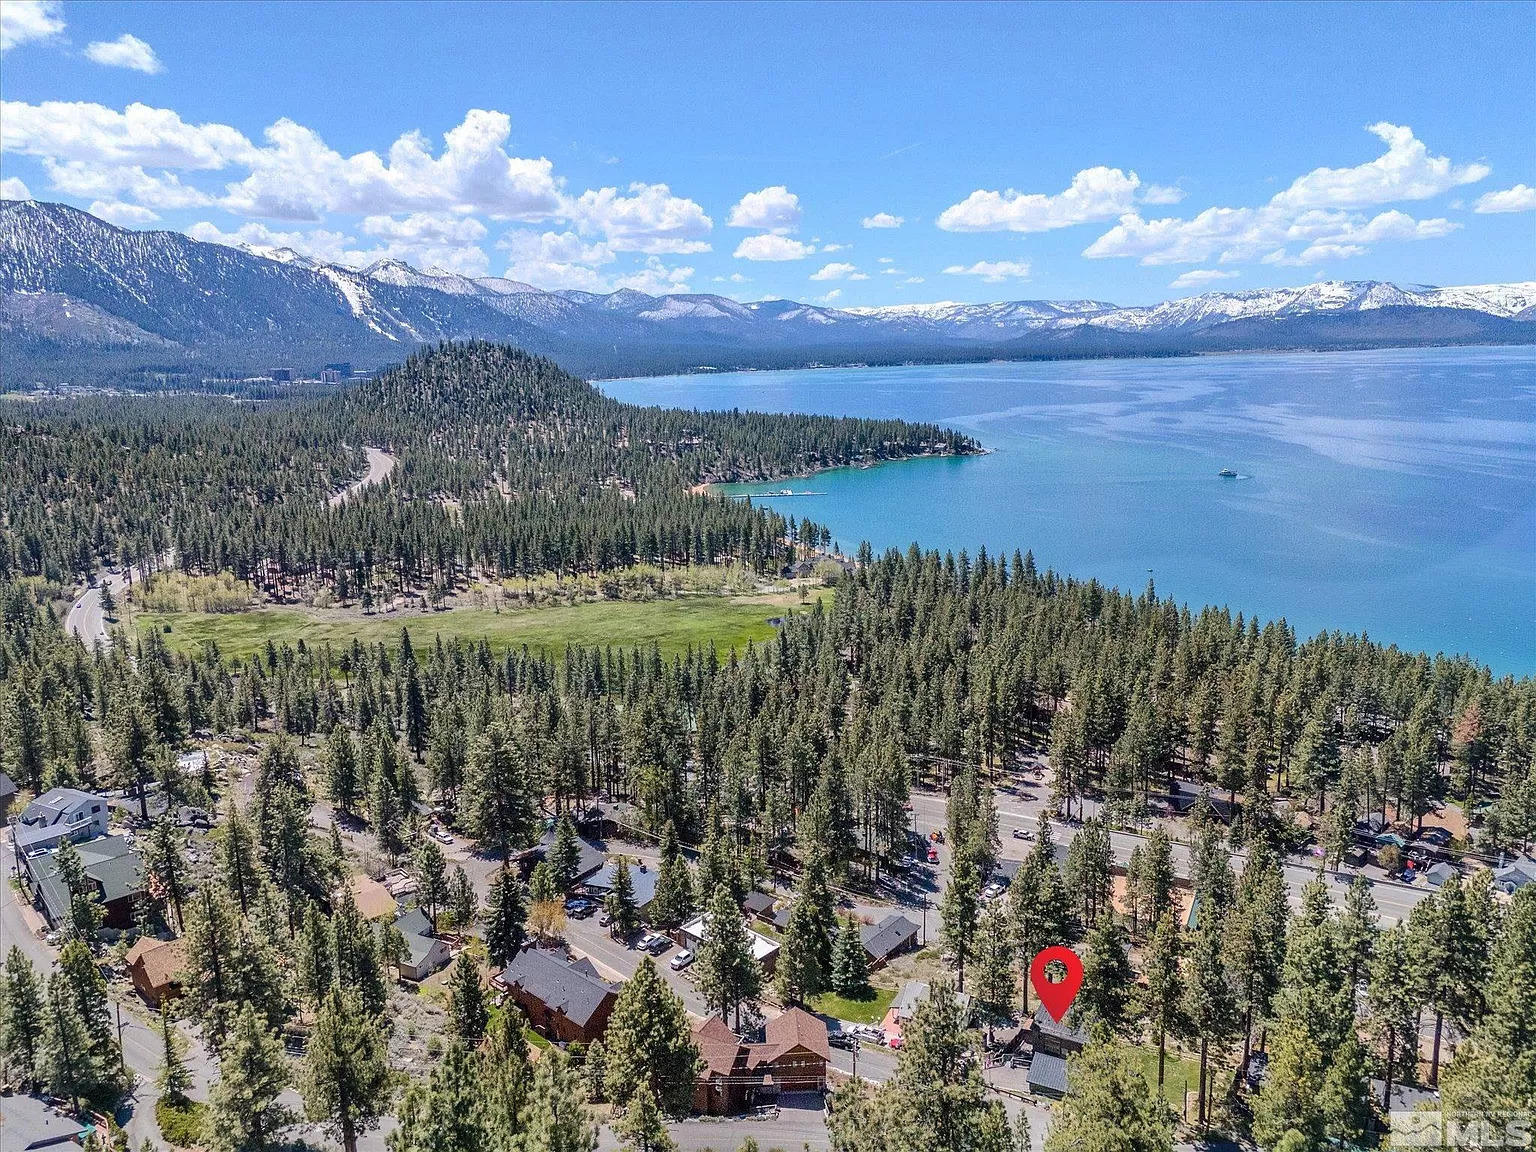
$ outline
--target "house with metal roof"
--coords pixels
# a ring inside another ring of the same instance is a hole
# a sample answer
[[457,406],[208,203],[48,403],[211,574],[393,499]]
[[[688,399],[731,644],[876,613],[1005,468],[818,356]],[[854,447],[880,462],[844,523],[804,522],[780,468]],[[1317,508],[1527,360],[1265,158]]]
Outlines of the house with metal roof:
[[[656,893],[659,876],[658,870],[642,863],[629,867],[631,886],[636,907],[641,915],[645,916]],[[584,886],[599,899],[604,898],[612,892],[616,866],[610,862],[601,868],[586,881]]]
[[1035,1011],[1030,1028],[1030,1042],[1037,1058],[1042,1052],[1064,1058],[1081,1050],[1087,1045],[1089,1038],[1086,1032],[1067,1023],[1065,1019],[1060,1022],[1053,1019],[1042,1004]]
[[1519,858],[1507,866],[1494,870],[1494,885],[1499,891],[1512,896],[1522,888],[1536,883],[1536,861],[1528,858]]
[[898,913],[892,913],[876,924],[861,929],[861,939],[871,968],[880,968],[895,957],[917,946],[919,927]]
[[[773,975],[780,946],[777,942],[747,926],[746,930],[755,956],[765,975]],[[710,914],[705,913],[684,924],[678,931],[683,947],[697,952],[708,938]]]
[[7,1152],[31,1152],[36,1149],[63,1148],[70,1146],[82,1146],[95,1130],[94,1126],[53,1108],[37,1097],[9,1092],[0,1096],[0,1147]]
[[108,802],[102,797],[73,788],[53,788],[37,798],[23,810],[13,830],[13,841],[19,856],[51,849],[68,839],[78,842],[106,835],[109,831],[110,811]]
[[1027,1072],[1027,1081],[1030,1091],[1035,1094],[1058,1098],[1065,1096],[1068,1090],[1067,1071],[1067,1061],[1060,1056],[1046,1052],[1036,1051],[1032,1057]]
[[[87,878],[95,886],[97,899],[105,908],[104,927],[123,930],[134,926],[137,899],[147,891],[142,860],[132,845],[123,836],[102,836],[75,846]],[[23,865],[34,903],[53,928],[69,920],[71,910],[71,894],[58,866],[58,848],[23,857]]]
[[590,1042],[601,1037],[617,1000],[617,989],[602,979],[592,962],[585,959],[574,961],[561,953],[530,946],[521,950],[507,967],[493,978],[493,986],[504,990],[526,1015],[534,1028],[550,1039],[560,1042]]
[[[893,1049],[901,1047],[904,1027],[911,1019],[920,1003],[929,996],[930,988],[928,981],[910,980],[905,983],[883,1019],[881,1026],[887,1045]],[[958,992],[954,995],[959,1004],[963,1019],[969,1021],[971,1001],[968,993]]]

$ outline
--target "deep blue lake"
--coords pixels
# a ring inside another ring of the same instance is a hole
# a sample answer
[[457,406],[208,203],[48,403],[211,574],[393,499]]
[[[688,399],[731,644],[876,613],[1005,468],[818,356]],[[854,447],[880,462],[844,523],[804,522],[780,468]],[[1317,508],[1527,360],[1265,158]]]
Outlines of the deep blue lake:
[[[606,382],[603,391],[625,401],[703,408],[746,408],[935,421],[968,432],[993,451],[983,457],[914,461],[830,472],[789,486],[818,494],[767,498],[779,511],[824,523],[847,552],[860,543],[1003,553],[1032,548],[1039,566],[1139,591],[1153,575],[1158,590],[1195,606],[1214,602],[1262,619],[1284,616],[1304,637],[1325,629],[1360,632],[1404,648],[1470,654],[1499,673],[1536,674],[1536,348],[1522,347],[822,370],[695,375]],[[744,493],[781,489],[780,483],[729,488]]]

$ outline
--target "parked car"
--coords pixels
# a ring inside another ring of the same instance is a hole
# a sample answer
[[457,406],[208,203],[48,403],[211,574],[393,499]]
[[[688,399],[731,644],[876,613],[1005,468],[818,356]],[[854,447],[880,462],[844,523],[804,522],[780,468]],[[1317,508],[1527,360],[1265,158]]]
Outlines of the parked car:
[[455,843],[454,837],[444,829],[437,825],[433,825],[428,834],[435,840],[444,845],[451,845]]
[[927,860],[931,863],[937,863],[939,860],[939,855],[936,847],[931,846],[928,850],[927,855]]
[[1020,828],[1014,828],[1011,834],[1013,838],[1027,841],[1033,839],[1034,834],[1026,829]]
[[858,1038],[851,1033],[841,1029],[828,1033],[828,1041],[830,1046],[846,1050],[853,1050],[856,1046]]
[[647,932],[639,942],[638,947],[642,950],[652,954],[658,954],[666,950],[669,944],[668,938],[653,932]]
[[581,919],[591,915],[596,911],[596,905],[592,902],[583,898],[571,898],[566,901],[564,907],[566,914],[574,918]]
[[675,971],[680,971],[692,964],[696,957],[690,950],[684,949],[674,956],[670,962],[670,967]]
[[1002,894],[1004,890],[1001,884],[994,882],[988,884],[982,891],[981,896],[983,900],[988,901],[996,898]]
[[599,914],[598,921],[599,926],[606,927],[611,926],[613,918],[610,912],[605,909]]

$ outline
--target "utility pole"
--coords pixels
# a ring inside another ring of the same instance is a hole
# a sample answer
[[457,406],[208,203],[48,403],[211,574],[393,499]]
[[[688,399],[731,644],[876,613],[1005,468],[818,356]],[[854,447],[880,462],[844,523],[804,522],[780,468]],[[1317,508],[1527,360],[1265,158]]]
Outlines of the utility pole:
[[853,1067],[852,1078],[856,1081],[858,1078],[857,1065],[858,1055],[861,1041],[855,1036],[852,1043],[852,1055]]

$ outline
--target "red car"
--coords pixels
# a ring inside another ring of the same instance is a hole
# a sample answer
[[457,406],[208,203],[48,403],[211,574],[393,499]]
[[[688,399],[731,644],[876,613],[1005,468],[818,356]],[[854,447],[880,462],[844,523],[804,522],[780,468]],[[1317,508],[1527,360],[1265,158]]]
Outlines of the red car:
[[927,858],[930,863],[937,863],[939,860],[939,855],[936,847],[930,846],[927,853]]

